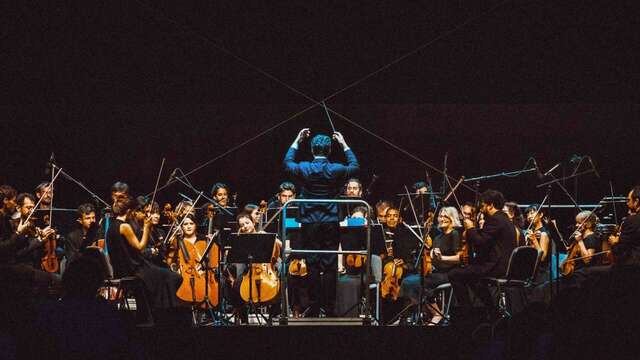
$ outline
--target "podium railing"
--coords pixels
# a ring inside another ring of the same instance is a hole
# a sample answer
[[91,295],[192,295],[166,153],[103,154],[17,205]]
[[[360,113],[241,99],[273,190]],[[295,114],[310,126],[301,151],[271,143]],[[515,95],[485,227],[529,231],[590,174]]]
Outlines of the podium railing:
[[[288,325],[288,307],[287,294],[288,290],[287,279],[288,276],[286,256],[292,254],[350,254],[367,255],[367,260],[365,263],[367,284],[371,278],[371,228],[368,224],[371,218],[372,208],[366,201],[358,199],[293,199],[288,201],[283,205],[281,217],[282,221],[281,234],[281,238],[284,244],[287,238],[286,213],[287,207],[293,204],[359,204],[367,207],[367,222],[365,222],[366,232],[366,250],[323,250],[287,249],[286,246],[282,246],[281,255],[282,262],[280,271],[281,287],[281,306],[280,325]],[[371,307],[369,285],[365,293],[365,311],[363,323],[368,325],[371,324]]]

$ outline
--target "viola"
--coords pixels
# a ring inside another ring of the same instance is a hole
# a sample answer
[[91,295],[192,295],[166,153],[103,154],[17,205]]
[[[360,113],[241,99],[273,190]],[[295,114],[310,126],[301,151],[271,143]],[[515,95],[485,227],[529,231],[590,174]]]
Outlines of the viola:
[[57,235],[56,232],[50,233],[50,235],[43,239],[44,245],[44,254],[41,259],[41,268],[45,271],[51,273],[57,273],[59,270],[59,261],[56,253],[57,243],[56,239]]
[[400,279],[402,278],[404,270],[404,263],[402,259],[394,259],[386,263],[384,267],[384,278],[381,284],[381,294],[384,299],[392,298],[394,301],[398,299],[400,291]]
[[421,270],[422,276],[425,276],[432,273],[433,269],[431,254],[432,247],[433,245],[433,241],[429,233],[430,230],[433,224],[434,215],[432,213],[427,219],[424,225],[424,233],[423,240],[425,244],[423,251],[422,258]]
[[367,259],[366,255],[353,254],[349,254],[345,256],[345,261],[346,267],[347,267],[352,270],[357,270],[362,268],[366,263],[366,259]]
[[[218,303],[218,283],[215,276],[215,271],[205,271],[200,262],[203,256],[207,243],[206,241],[197,241],[193,244],[178,238],[178,271],[183,279],[182,283],[176,293],[177,297],[184,301],[194,303],[202,303],[205,299],[206,294],[212,305],[216,306]],[[210,269],[217,269],[219,263],[217,246],[215,243],[210,250],[208,265]]]

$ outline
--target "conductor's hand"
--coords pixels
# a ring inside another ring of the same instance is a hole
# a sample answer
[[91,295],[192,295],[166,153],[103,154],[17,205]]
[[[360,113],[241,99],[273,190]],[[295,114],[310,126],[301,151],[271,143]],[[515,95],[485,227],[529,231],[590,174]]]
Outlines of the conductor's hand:
[[333,140],[337,141],[343,148],[347,148],[348,146],[343,136],[340,132],[334,132],[333,136]]
[[300,143],[305,139],[309,137],[310,135],[310,130],[309,128],[305,128],[301,130],[300,131],[297,136],[295,142],[299,144]]

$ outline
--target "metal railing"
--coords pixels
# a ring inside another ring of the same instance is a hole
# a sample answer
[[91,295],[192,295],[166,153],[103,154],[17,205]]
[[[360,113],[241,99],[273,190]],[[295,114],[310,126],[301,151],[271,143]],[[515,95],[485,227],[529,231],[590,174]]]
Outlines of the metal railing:
[[[366,276],[367,282],[370,282],[371,276],[371,227],[365,222],[366,232],[366,250],[317,250],[293,249],[286,249],[286,246],[282,246],[281,255],[282,262],[280,271],[281,287],[281,306],[280,325],[287,325],[288,321],[287,280],[288,275],[287,266],[286,255],[293,254],[355,254],[367,256],[366,267]],[[372,212],[372,208],[366,201],[358,199],[293,199],[288,201],[283,205],[281,217],[282,224],[281,231],[281,238],[284,244],[287,238],[286,213],[287,207],[292,204],[302,204],[309,203],[316,204],[320,203],[327,204],[360,204],[367,207],[367,217],[369,224]],[[371,313],[370,290],[365,291],[365,316],[362,323],[371,324]]]

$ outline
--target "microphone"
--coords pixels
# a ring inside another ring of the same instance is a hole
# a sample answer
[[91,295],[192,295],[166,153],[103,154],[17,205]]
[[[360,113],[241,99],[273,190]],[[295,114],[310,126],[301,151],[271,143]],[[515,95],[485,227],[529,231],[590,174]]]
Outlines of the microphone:
[[584,156],[580,156],[576,154],[575,154],[573,155],[572,155],[569,161],[569,162],[573,164],[577,163],[581,161],[586,157]]
[[594,172],[597,178],[600,179],[600,176],[598,172],[597,171],[595,164],[594,164],[592,159],[591,156],[586,156],[586,157]]
[[536,159],[534,157],[530,158],[532,159],[534,166],[536,170],[537,177],[541,180],[545,177],[545,174],[543,174],[540,168],[537,163]]
[[45,175],[51,175],[51,172],[52,168],[55,164],[55,156],[54,152],[52,152],[46,166],[45,171],[44,170]]
[[171,174],[170,175],[170,176],[165,184],[165,186],[168,186],[169,184],[173,179],[176,175],[176,173],[178,169],[176,167]]

